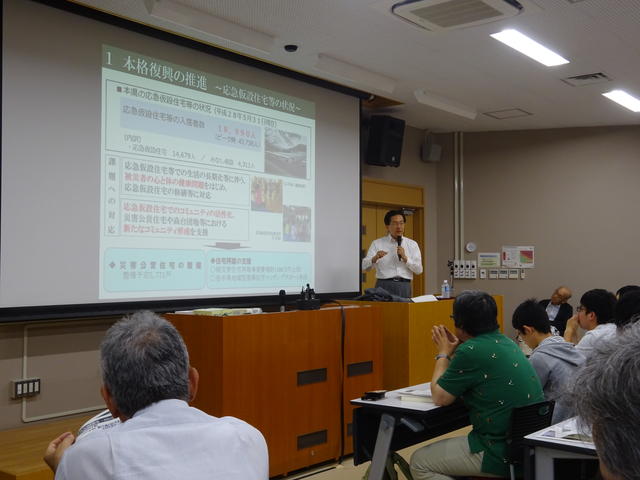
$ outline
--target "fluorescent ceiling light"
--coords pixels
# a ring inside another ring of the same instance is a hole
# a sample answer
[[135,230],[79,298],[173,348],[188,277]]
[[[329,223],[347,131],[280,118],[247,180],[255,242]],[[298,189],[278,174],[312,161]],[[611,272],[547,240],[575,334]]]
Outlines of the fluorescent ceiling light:
[[274,37],[212,15],[197,9],[192,8],[172,0],[146,0],[145,3],[151,16],[183,26],[250,48],[266,53],[270,53],[274,44]]
[[315,67],[317,70],[332,74],[340,78],[357,84],[376,89],[389,93],[393,92],[397,83],[397,80],[371,71],[324,54],[319,54]]
[[516,30],[512,29],[507,29],[490,36],[499,41],[546,66],[555,66],[569,63],[569,61],[530,38]]
[[414,96],[419,103],[460,116],[473,120],[477,117],[477,110],[474,108],[436,94],[421,89],[414,91]]
[[640,100],[633,96],[622,90],[614,90],[601,94],[604,96],[628,109],[636,113],[640,112]]

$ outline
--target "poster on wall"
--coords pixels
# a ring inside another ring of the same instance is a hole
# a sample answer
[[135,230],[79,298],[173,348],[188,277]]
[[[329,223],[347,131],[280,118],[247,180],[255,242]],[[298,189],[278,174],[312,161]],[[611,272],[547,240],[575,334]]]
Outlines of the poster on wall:
[[478,268],[496,268],[500,267],[500,260],[501,256],[499,252],[478,252]]
[[502,266],[510,268],[534,268],[535,265],[534,246],[502,246]]

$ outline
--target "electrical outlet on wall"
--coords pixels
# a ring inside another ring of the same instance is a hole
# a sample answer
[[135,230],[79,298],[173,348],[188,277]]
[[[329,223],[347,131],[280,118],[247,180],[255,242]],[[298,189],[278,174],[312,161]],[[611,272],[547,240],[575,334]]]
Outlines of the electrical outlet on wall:
[[29,379],[14,380],[10,382],[11,386],[10,390],[12,399],[17,399],[25,397],[31,397],[39,394],[41,390],[41,382],[40,378],[31,378]]

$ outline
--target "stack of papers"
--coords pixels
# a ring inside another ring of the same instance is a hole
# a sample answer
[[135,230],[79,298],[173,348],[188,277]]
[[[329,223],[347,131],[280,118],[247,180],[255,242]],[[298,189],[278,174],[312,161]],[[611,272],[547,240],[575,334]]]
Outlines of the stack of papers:
[[415,303],[431,302],[438,301],[438,299],[436,296],[429,294],[425,295],[423,295],[411,298],[411,300]]
[[261,308],[207,308],[205,309],[198,309],[193,311],[194,314],[199,315],[224,316],[239,315],[253,314],[258,313],[262,313]]
[[593,448],[593,442],[590,430],[586,425],[578,424],[576,416],[564,421],[528,435],[525,437],[532,439],[553,441],[553,443],[559,443],[567,445],[577,445],[588,448]]
[[397,392],[401,401],[406,401],[428,403],[432,402],[430,386],[428,384],[425,388],[421,388],[411,387],[404,389],[398,390]]

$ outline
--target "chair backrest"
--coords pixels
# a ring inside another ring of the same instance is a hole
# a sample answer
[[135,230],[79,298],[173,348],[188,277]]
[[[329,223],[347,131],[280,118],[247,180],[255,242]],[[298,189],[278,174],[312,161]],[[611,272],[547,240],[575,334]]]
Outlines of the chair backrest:
[[523,440],[524,436],[547,427],[551,425],[554,403],[549,401],[546,401],[522,407],[518,407],[513,409],[511,421],[507,439],[507,453],[510,463],[516,465],[522,463],[523,455]]

